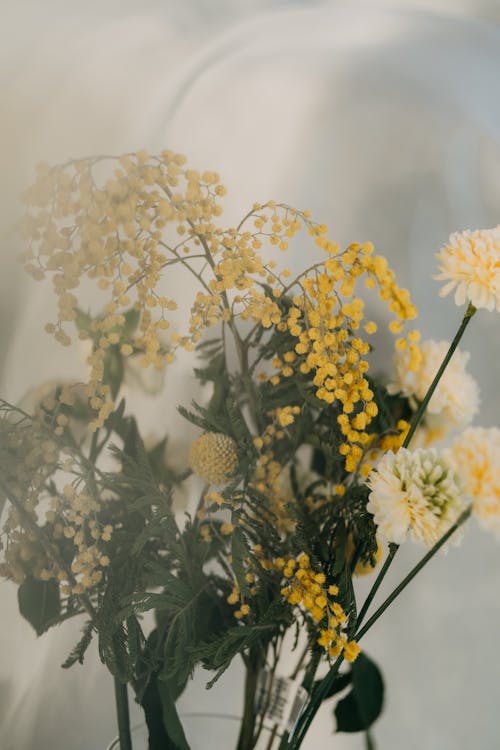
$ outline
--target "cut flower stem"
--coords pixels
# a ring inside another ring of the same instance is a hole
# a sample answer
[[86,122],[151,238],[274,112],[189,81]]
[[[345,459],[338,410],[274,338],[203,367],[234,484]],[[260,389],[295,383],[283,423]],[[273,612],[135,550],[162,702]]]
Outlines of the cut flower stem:
[[114,681],[115,697],[119,735],[119,742],[120,750],[132,750],[132,745],[130,725],[127,684],[122,682],[115,676]]
[[469,323],[477,309],[470,303],[459,328],[439,369],[434,378],[424,398],[420,404],[412,420],[410,428],[402,447],[408,448],[413,436],[423,417],[429,402],[433,395],[458,345]]
[[[404,448],[408,448],[413,436],[423,417],[429,403],[470,321],[476,312],[476,308],[470,303],[468,308],[444,359],[435,376],[424,398],[420,404],[412,420],[410,428],[402,446]],[[357,621],[357,628],[359,628],[367,612],[372,601],[391,565],[399,549],[399,545],[391,544],[388,556],[373,585],[360,611]]]
[[[386,575],[399,549],[399,545],[391,544],[388,556],[373,585],[360,611],[356,625],[357,632],[354,639],[359,640],[366,633],[417,574],[446,542],[452,535],[470,516],[470,506],[428,552],[386,599],[369,619],[364,627],[360,627],[376,594]],[[476,312],[476,308],[470,303],[454,338],[424,398],[420,404],[412,420],[410,428],[402,447],[407,449],[416,430],[422,420],[428,405],[470,321]],[[291,750],[298,750],[316,713],[336,678],[344,657],[340,655],[335,662],[329,672],[320,684],[298,723],[296,731],[290,739],[289,745],[282,742],[280,748]]]
[[[361,629],[356,632],[354,637],[357,642],[366,634],[391,604],[402,592],[421,570],[469,517],[471,513],[471,507],[468,507],[451,527],[411,570],[408,574],[386,599],[382,603]],[[328,673],[318,687],[317,692],[312,695],[309,705],[299,721],[298,730],[291,739],[290,744],[281,744],[279,750],[298,750],[322,702],[327,695],[337,676],[344,659],[342,653],[337,659]],[[392,561],[398,547],[394,547],[394,554],[386,559]]]

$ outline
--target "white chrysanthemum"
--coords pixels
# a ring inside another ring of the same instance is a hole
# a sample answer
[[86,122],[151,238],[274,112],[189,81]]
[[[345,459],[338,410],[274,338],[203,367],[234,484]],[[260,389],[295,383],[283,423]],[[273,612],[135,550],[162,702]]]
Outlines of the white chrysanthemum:
[[[427,407],[425,418],[425,424],[427,428],[443,435],[450,430],[467,426],[472,420],[479,408],[479,389],[475,380],[466,370],[470,355],[466,352],[457,349],[450,361]],[[400,393],[409,398],[413,409],[416,410],[419,402],[423,400],[450,346],[449,341],[437,341],[430,339],[420,345],[422,357],[419,367],[414,371],[409,370],[409,353],[405,350],[396,353],[394,380],[388,387],[389,393]]]
[[472,506],[473,514],[484,528],[492,532],[500,539],[500,429],[495,427],[491,428],[471,427],[458,436],[446,453],[446,461],[453,467],[460,478],[466,492],[472,499]]
[[432,277],[438,280],[447,282],[440,292],[440,296],[445,296],[455,289],[455,301],[457,305],[462,305],[468,300],[477,308],[495,309],[500,312],[500,225],[495,228],[482,230],[458,232],[451,235],[448,242],[436,255],[441,273]]
[[390,542],[400,544],[409,536],[415,541],[430,547],[442,536],[457,519],[466,506],[464,495],[457,476],[437,453],[431,449],[420,449],[412,451],[402,448],[395,454],[391,451],[385,454],[375,469],[369,475],[367,483],[371,490],[367,509],[373,516],[380,533]]

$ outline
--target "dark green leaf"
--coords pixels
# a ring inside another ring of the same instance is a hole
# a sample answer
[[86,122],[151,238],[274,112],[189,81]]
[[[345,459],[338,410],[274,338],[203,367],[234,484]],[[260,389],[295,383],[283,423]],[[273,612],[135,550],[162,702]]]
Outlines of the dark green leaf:
[[41,581],[30,576],[28,576],[18,589],[18,601],[20,613],[32,626],[39,636],[44,632],[52,625],[56,623],[61,611],[60,603],[59,586],[54,580],[45,581]]
[[[334,696],[340,692],[351,683],[352,679],[352,672],[350,671],[343,674],[338,675],[332,684],[329,690],[324,699]],[[320,685],[322,681],[318,680],[315,684],[315,689]]]
[[140,316],[140,311],[136,310],[135,308],[131,308],[124,314],[125,322],[123,329],[123,333],[128,336],[132,336],[136,329],[139,322]]
[[162,704],[160,694],[158,687],[158,679],[156,674],[152,674],[140,697],[138,697],[143,708],[148,729],[148,750],[168,750],[173,747],[163,725]]
[[384,686],[381,673],[377,666],[362,652],[351,667],[352,677],[352,689],[345,698],[338,703],[335,709],[335,715],[337,722],[337,732],[355,732],[368,730],[381,713],[383,707],[384,693]]
[[123,381],[124,371],[123,357],[118,347],[110,347],[107,352],[104,359],[104,369],[103,380],[110,388],[112,398],[115,399]]
[[93,319],[89,313],[85,313],[81,310],[79,308],[75,308],[75,323],[79,331],[84,331],[91,332],[91,326]]

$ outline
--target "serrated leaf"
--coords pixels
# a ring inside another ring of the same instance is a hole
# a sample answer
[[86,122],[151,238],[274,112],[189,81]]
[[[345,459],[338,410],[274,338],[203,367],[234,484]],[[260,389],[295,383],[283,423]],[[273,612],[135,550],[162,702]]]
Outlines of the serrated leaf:
[[207,430],[208,427],[205,419],[202,418],[193,412],[190,411],[180,404],[178,407],[178,412],[188,421],[197,426],[203,430]]
[[82,636],[80,640],[76,645],[67,658],[61,666],[65,669],[69,668],[77,662],[83,664],[86,651],[92,640],[94,627],[92,622],[90,619],[82,629]]
[[352,689],[345,698],[340,701],[335,708],[335,715],[337,722],[337,731],[351,733],[368,730],[380,715],[382,711],[384,698],[384,685],[381,673],[377,666],[361,651],[351,668],[352,678]]
[[346,567],[347,562],[346,557],[347,530],[343,522],[338,524],[335,539],[335,561],[332,570],[332,575],[335,577],[339,576]]
[[28,576],[18,589],[18,598],[19,610],[21,614],[32,626],[39,636],[44,632],[52,625],[56,623],[61,611],[59,588],[58,584],[55,580],[43,581]]
[[250,596],[250,588],[245,578],[245,573],[244,562],[250,551],[244,535],[241,529],[237,526],[233,529],[231,541],[232,561],[232,565],[241,593],[246,597]]

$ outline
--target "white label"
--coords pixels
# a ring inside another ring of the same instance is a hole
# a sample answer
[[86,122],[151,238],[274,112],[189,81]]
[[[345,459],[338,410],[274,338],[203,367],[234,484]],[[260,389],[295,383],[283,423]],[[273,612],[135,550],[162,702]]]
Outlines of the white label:
[[291,678],[276,674],[272,675],[269,669],[265,669],[261,672],[256,702],[256,710],[259,715],[265,712],[265,719],[272,724],[277,724],[281,732],[285,731],[291,734],[308,699],[308,693],[300,684],[300,680],[292,680]]

